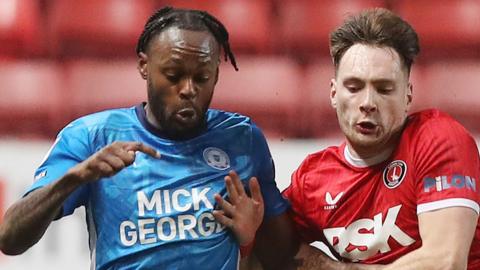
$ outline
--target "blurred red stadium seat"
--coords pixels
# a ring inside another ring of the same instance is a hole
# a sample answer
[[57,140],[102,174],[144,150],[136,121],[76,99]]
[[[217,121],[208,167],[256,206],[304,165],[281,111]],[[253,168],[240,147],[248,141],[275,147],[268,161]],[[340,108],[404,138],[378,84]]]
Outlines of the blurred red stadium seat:
[[335,135],[339,134],[340,130],[336,118],[336,114],[330,103],[330,83],[332,78],[334,78],[334,68],[329,57],[323,59],[319,59],[313,64],[307,67],[305,74],[305,85],[307,93],[304,99],[304,125],[309,136],[318,137]]
[[279,13],[279,18],[280,35],[279,39],[283,45],[283,50],[296,53],[303,52],[311,52],[325,56],[329,54],[329,34],[350,14],[358,12],[365,8],[374,7],[384,7],[384,0],[366,0],[344,1],[328,1],[306,0],[285,0],[278,3]]
[[62,124],[62,115],[64,114],[62,102],[62,84],[60,71],[55,65],[49,62],[4,62],[0,63],[0,133],[7,134],[19,134],[23,133],[27,136],[34,135],[51,135],[56,133]]
[[211,107],[240,113],[250,117],[268,134],[272,136],[298,136],[301,132],[299,123],[300,121],[299,107],[302,106],[301,101],[303,93],[301,71],[296,63],[287,58],[255,57],[243,57],[239,59],[239,66],[240,70],[237,72],[228,64],[223,64],[220,70],[219,80],[214,95]]
[[187,0],[164,0],[159,2],[163,5],[169,5],[175,7],[205,10],[220,20],[225,26],[229,32],[230,36],[230,44],[234,52],[265,53],[271,50],[271,43],[272,32],[275,28],[272,29],[272,6],[270,0],[245,0],[241,1],[235,0],[211,0],[207,1]]
[[480,1],[476,0],[423,0],[421,1],[411,0],[396,1],[396,9],[415,29],[419,35],[422,48],[422,55],[427,57],[431,56],[452,57],[460,55],[469,56],[480,56]]
[[69,63],[66,72],[66,83],[69,93],[72,113],[71,117],[77,117],[95,112],[113,108],[133,106],[141,102],[146,101],[146,82],[142,79],[137,70],[135,60],[125,61],[77,61]]
[[425,76],[424,89],[418,91],[428,91],[431,106],[437,108],[450,114],[464,124],[468,129],[480,132],[480,93],[479,89],[480,81],[480,65],[478,61],[467,61],[441,62],[437,62],[425,67],[424,78]]
[[412,85],[413,101],[410,109],[410,113],[416,112],[422,110],[432,108],[433,106],[431,98],[431,94],[430,89],[427,88],[425,84],[425,66],[419,63],[414,63],[410,75],[410,82]]
[[137,40],[141,33],[144,25],[146,21],[153,11],[154,4],[153,0],[84,0],[80,1],[76,0],[52,0],[50,4],[49,13],[49,29],[52,41],[51,46],[53,53],[58,56],[99,56],[114,57],[135,56],[135,48]]
[[2,45],[0,47],[0,55],[5,56],[19,57],[26,56],[38,55],[42,53],[43,44],[40,38],[43,30],[43,23],[40,10],[39,5],[37,0],[2,0],[0,3],[0,41]]

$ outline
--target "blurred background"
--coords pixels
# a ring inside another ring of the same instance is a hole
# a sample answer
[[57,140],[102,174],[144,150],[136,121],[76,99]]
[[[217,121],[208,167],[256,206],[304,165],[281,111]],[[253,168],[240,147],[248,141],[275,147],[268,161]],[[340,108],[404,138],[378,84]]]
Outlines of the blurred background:
[[[414,111],[426,108],[436,107],[451,114],[469,129],[479,140],[480,128],[480,0],[207,0],[200,1],[188,0],[0,0],[0,213],[21,196],[24,191],[31,183],[33,174],[59,130],[69,122],[82,115],[105,109],[135,105],[146,99],[146,86],[136,70],[135,46],[145,22],[155,9],[166,5],[207,10],[222,21],[230,33],[231,47],[236,56],[240,71],[236,72],[230,64],[222,64],[219,81],[214,96],[212,107],[243,113],[249,116],[266,132],[277,167],[277,181],[281,189],[287,187],[290,175],[305,156],[342,140],[334,112],[329,103],[329,82],[333,75],[333,69],[328,52],[328,35],[348,15],[369,7],[385,7],[395,11],[411,23],[420,36],[421,52],[410,77],[414,87]],[[79,211],[74,216],[55,223],[38,245],[20,257],[0,256],[0,269],[88,269],[89,261],[86,231],[83,212]]]

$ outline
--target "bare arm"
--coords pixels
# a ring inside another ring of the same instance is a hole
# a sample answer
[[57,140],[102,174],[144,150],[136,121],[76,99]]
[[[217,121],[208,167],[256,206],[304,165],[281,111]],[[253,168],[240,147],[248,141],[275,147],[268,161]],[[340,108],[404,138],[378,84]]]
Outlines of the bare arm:
[[473,239],[477,223],[478,216],[472,209],[463,207],[452,207],[435,211],[423,213],[419,215],[419,223],[420,235],[422,239],[422,247],[405,255],[388,265],[365,265],[354,263],[346,263],[336,262],[330,259],[320,251],[309,247],[303,247],[300,253],[297,255],[304,264],[297,269],[333,269],[364,270],[377,269],[388,270],[393,269],[397,270],[432,269],[450,269],[454,270],[467,268],[469,250]]
[[79,180],[72,176],[67,174],[56,182],[34,191],[11,206],[7,211],[4,217],[4,221],[0,226],[0,248],[2,252],[8,255],[17,255],[22,253],[39,241],[52,221],[61,214],[61,208],[63,203],[70,194],[81,184]]
[[287,214],[285,214],[266,220],[262,225],[257,233],[257,237],[255,249],[255,254],[261,263],[264,270],[277,269],[288,270],[299,269],[324,269],[347,270],[364,270],[381,269],[375,266],[370,266],[350,263],[336,262],[319,250],[306,244],[300,242],[300,238],[295,231],[292,222]]
[[83,184],[94,181],[106,176],[112,176],[125,167],[133,163],[135,156],[135,151],[141,151],[155,157],[159,157],[156,151],[139,143],[133,142],[116,142],[104,148],[89,158],[69,170],[65,175],[55,182],[32,192],[11,206],[7,211],[5,215],[4,220],[0,226],[0,250],[4,253],[10,255],[16,255],[22,253],[39,241],[52,221],[61,214],[62,206],[68,196]]
[[266,219],[258,230],[254,252],[260,262],[265,270],[274,269],[295,269],[293,258],[297,252],[300,245],[299,238],[296,234],[292,222],[286,212],[284,214]]
[[333,260],[318,249],[313,247],[306,244],[302,244],[298,253],[295,258],[297,268],[293,269],[302,270],[310,270],[317,269],[328,270],[332,269],[339,270],[380,270],[384,266],[374,265],[365,265],[354,263],[349,263],[341,262]]
[[477,224],[478,216],[472,209],[464,207],[452,207],[435,211],[423,213],[419,215],[419,221],[420,235],[422,239],[422,247],[400,258],[392,264],[386,266],[384,269],[426,269],[467,269],[468,257],[469,252]]

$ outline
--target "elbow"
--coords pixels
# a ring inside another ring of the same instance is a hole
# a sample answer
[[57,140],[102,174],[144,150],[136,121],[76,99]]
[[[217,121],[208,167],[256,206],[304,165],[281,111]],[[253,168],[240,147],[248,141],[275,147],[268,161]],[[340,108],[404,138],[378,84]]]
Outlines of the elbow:
[[468,264],[467,260],[451,259],[446,265],[445,269],[451,270],[464,269],[466,270],[468,265]]
[[17,248],[12,245],[6,244],[5,241],[2,240],[4,239],[0,239],[0,251],[5,255],[13,256],[15,255],[19,255],[25,252],[27,250],[22,250]]
[[20,255],[20,254],[24,253],[24,250],[20,250],[3,246],[0,247],[1,248],[1,252],[5,255],[12,256],[16,255]]
[[449,254],[449,255],[444,256],[441,258],[439,258],[433,262],[436,265],[431,265],[434,267],[431,269],[455,270],[464,269],[467,269],[468,261],[467,263],[467,258],[463,258],[462,256],[457,256],[453,254]]
[[0,252],[6,255],[19,255],[25,252],[27,250],[25,249],[20,249],[15,245],[15,241],[13,241],[10,239],[8,239],[8,234],[9,233],[5,232],[5,227],[4,229],[5,224],[0,224]]

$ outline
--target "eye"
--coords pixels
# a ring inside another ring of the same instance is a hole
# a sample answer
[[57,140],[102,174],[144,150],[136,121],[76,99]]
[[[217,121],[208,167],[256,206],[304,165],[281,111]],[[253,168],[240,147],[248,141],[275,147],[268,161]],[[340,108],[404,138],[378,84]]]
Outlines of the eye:
[[394,89],[391,87],[378,87],[377,90],[378,93],[385,95],[391,93]]
[[345,86],[348,91],[354,93],[359,91],[360,89],[361,91],[361,87],[360,87],[356,85],[347,85]]
[[210,76],[207,74],[199,74],[194,77],[195,82],[200,83],[205,83],[209,81],[210,80]]
[[355,93],[361,90],[365,87],[365,83],[363,81],[356,79],[348,79],[343,82],[343,86],[351,93]]
[[168,72],[164,73],[164,75],[169,81],[173,83],[177,83],[179,82],[181,78],[181,74],[173,72]]

